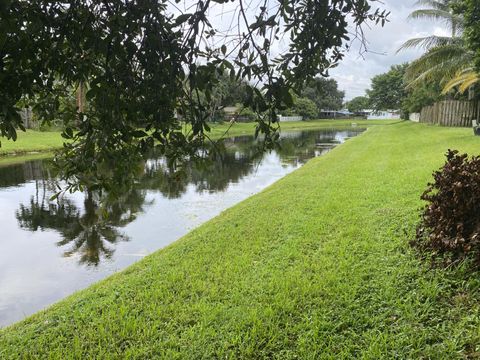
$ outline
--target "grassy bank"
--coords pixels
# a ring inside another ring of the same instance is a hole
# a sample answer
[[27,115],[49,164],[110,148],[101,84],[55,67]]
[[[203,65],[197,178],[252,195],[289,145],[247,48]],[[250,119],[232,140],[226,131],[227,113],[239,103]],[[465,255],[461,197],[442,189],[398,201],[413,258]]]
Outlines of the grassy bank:
[[409,358],[451,359],[480,356],[480,281],[478,276],[463,282],[460,269],[430,271],[412,252],[407,243],[412,238],[418,217],[419,198],[433,170],[443,164],[443,155],[448,147],[479,154],[480,139],[471,135],[471,129],[440,128],[408,123],[387,126],[375,126],[324,156],[313,160],[267,189],[223,213],[170,246],[151,255],[128,269],[68,298],[52,307],[0,332],[0,358],[55,358],[62,359],[135,358],[196,359],[203,358],[350,359]]
[[[323,120],[302,121],[286,122],[280,124],[281,131],[311,130],[323,128],[350,127],[354,122],[359,127],[363,127],[379,125],[392,124],[399,122],[398,120],[350,120],[352,119],[338,120]],[[222,124],[211,124],[211,134],[213,138],[217,138],[223,136],[228,129],[227,136],[250,135],[254,135],[255,123],[237,123],[232,126],[226,123]]]
[[23,154],[31,152],[38,152],[51,151],[62,147],[63,139],[60,132],[44,132],[29,130],[25,132],[18,131],[18,137],[16,141],[12,141],[5,138],[0,137],[1,144],[0,151],[0,156],[15,154]]

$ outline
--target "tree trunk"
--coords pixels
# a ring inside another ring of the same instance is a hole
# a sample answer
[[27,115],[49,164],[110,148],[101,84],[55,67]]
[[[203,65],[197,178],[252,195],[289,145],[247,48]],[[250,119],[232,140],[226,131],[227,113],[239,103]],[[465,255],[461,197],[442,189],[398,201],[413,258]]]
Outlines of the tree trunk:
[[82,80],[79,84],[79,85],[76,92],[76,102],[77,110],[79,113],[83,113],[85,108],[85,86],[83,81]]

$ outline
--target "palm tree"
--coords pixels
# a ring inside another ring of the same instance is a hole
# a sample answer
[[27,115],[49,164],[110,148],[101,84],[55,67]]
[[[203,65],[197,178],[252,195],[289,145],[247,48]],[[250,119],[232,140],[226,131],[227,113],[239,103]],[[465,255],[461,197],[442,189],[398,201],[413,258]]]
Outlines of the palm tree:
[[459,92],[462,93],[472,88],[472,86],[479,82],[480,82],[480,75],[475,71],[473,67],[469,67],[461,71],[452,79],[445,85],[443,92],[446,93],[457,87]]
[[415,6],[427,6],[428,8],[414,10],[409,16],[409,19],[415,19],[413,20],[423,19],[432,20],[441,22],[450,29],[451,33],[450,37],[437,36],[433,35],[422,38],[408,40],[403,46],[410,47],[409,44],[415,46],[421,44],[427,47],[439,46],[449,42],[452,38],[456,38],[463,32],[464,26],[464,20],[462,16],[454,13],[452,10],[452,5],[458,1],[455,0],[418,0],[415,4]]
[[472,66],[473,57],[473,53],[467,50],[464,42],[462,38],[452,38],[449,44],[433,47],[427,50],[427,52],[418,59],[414,61],[407,67],[405,77],[407,83],[407,87],[411,87],[423,82],[435,82],[443,86],[447,84],[461,72]]
[[427,8],[420,9],[413,11],[408,18],[415,19],[428,19],[442,22],[451,32],[451,36],[441,36],[433,35],[408,40],[401,46],[397,52],[409,48],[422,48],[426,50],[426,53],[418,59],[412,62],[407,68],[405,78],[407,83],[407,87],[411,87],[423,82],[436,82],[445,87],[444,94],[455,87],[459,87],[462,92],[474,84],[471,71],[469,77],[464,76],[465,72],[472,67],[473,53],[467,47],[462,37],[464,26],[464,20],[462,16],[453,12],[452,5],[458,0],[418,0],[416,6],[427,6]]

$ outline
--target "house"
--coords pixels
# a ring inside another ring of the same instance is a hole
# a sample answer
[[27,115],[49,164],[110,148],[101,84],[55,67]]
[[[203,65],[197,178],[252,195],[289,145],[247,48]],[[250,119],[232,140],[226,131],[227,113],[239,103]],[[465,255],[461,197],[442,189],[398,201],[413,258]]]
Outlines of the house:
[[286,116],[278,115],[278,121],[281,122],[301,121],[303,121],[303,117],[301,116]]
[[367,119],[370,120],[393,119],[400,119],[400,110],[393,110],[377,111],[369,109],[362,110],[367,114]]
[[223,113],[223,118],[225,121],[244,122],[248,122],[253,120],[252,115],[244,112],[241,107],[237,106],[227,106],[222,109]]
[[328,110],[322,109],[320,113],[320,118],[328,119],[331,118],[351,118],[354,114],[350,112],[346,109],[338,110]]

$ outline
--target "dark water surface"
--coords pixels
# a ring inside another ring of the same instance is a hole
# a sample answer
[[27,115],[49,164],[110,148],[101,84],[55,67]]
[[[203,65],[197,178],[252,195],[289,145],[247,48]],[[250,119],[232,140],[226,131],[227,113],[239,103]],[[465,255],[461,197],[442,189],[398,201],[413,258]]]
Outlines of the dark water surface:
[[354,128],[347,130],[329,130],[282,133],[281,150],[265,154],[257,153],[254,138],[247,136],[226,139],[227,151],[223,160],[201,169],[189,165],[181,175],[169,176],[162,158],[152,158],[146,162],[144,174],[139,179],[138,188],[125,194],[121,198],[107,201],[100,210],[98,194],[90,192],[72,194],[53,201],[48,200],[55,191],[56,177],[49,160],[32,161],[0,168],[0,326],[11,324],[139,260],[146,255],[171,243],[227,208],[258,192],[300,166],[311,158],[323,154],[332,147],[359,133],[363,130]]

